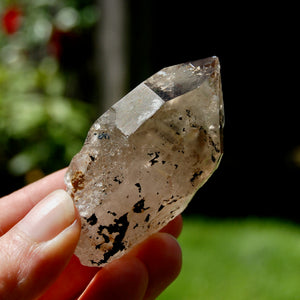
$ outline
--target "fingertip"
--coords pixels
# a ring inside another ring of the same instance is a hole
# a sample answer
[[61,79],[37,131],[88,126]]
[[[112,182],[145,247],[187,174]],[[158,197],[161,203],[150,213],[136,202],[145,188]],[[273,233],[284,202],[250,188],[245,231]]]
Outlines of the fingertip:
[[50,194],[37,204],[16,226],[20,230],[26,234],[29,238],[38,243],[48,241],[57,236],[61,232],[72,224],[76,218],[76,213],[75,209],[74,204],[70,196],[63,190],[56,190]]
[[163,232],[168,233],[175,237],[176,238],[178,238],[182,230],[183,226],[183,220],[181,215],[178,215],[178,216],[169,222],[160,232]]
[[159,232],[150,237],[138,247],[134,250],[136,257],[140,259],[144,263],[148,270],[149,278],[148,288],[144,299],[154,299],[179,275],[182,263],[182,254],[181,249],[176,239],[171,234]]
[[103,299],[110,300],[120,299],[125,300],[137,300],[144,299],[144,296],[147,289],[148,281],[148,274],[146,266],[137,258],[130,256],[125,256],[110,263],[101,269],[100,269],[82,295],[79,300]]

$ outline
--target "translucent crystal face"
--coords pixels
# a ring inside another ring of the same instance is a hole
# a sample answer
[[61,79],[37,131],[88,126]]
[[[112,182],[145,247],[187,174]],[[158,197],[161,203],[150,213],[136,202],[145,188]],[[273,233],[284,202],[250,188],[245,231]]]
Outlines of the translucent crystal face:
[[72,160],[65,177],[67,188],[80,213],[82,221],[81,237],[75,253],[83,264],[89,266],[101,266],[124,254],[130,248],[161,228],[183,211],[195,193],[207,180],[217,167],[222,155],[222,132],[224,119],[219,60],[216,56],[198,61],[165,68],[142,83],[115,104],[92,125],[82,149]]

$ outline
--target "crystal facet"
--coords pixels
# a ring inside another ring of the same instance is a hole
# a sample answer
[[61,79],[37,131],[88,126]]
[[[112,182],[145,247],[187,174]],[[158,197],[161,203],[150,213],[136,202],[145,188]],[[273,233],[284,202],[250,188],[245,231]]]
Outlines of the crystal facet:
[[192,62],[164,68],[142,83],[115,104],[92,125],[82,149],[72,160],[65,177],[68,192],[72,197],[81,215],[82,229],[80,240],[75,253],[83,264],[89,266],[101,266],[124,254],[127,250],[164,226],[172,219],[183,211],[195,193],[207,180],[219,164],[222,154],[222,132],[224,119],[219,62],[217,56]]

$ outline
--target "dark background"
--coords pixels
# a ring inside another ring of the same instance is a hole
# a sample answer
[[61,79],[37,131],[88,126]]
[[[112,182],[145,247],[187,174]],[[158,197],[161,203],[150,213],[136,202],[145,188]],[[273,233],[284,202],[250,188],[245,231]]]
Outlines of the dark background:
[[299,45],[297,41],[295,11],[296,7],[272,2],[272,5],[252,2],[231,4],[223,1],[221,5],[211,1],[179,1],[171,2],[159,1],[145,2],[131,1],[131,61],[132,87],[136,85],[142,77],[146,77],[166,66],[215,55],[220,58],[225,112],[224,155],[219,168],[205,185],[200,189],[185,213],[199,213],[203,215],[223,217],[266,216],[288,218],[299,221],[298,207],[300,170],[293,161],[292,154],[295,148],[300,145],[299,126],[298,65]]

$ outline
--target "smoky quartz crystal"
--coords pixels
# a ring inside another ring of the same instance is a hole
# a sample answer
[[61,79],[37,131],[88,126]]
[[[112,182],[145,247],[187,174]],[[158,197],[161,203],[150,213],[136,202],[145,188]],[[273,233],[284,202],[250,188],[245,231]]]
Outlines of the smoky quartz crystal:
[[65,177],[68,192],[71,196],[81,215],[82,229],[80,240],[75,253],[83,264],[89,266],[101,266],[121,256],[130,248],[161,228],[183,211],[196,192],[208,179],[217,167],[222,155],[222,133],[224,117],[219,61],[216,56],[205,59],[164,68],[139,85],[98,118],[89,131],[85,143],[81,150],[72,160]]

